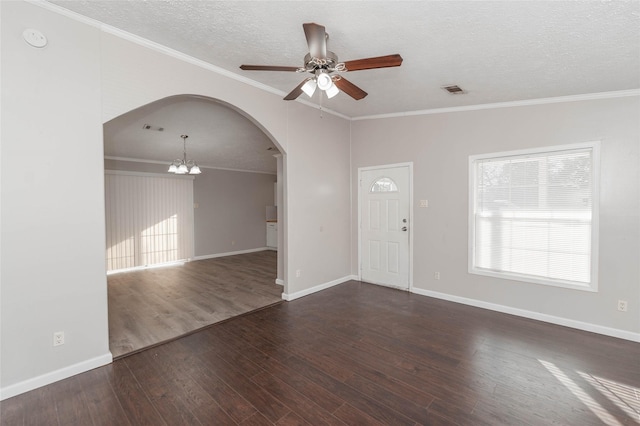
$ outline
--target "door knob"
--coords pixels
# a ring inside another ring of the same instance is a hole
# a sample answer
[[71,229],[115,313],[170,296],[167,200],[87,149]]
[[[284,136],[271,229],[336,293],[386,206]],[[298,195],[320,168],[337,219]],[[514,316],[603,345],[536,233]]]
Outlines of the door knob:
[[404,226],[400,229],[403,231],[407,231],[407,227],[405,226]]

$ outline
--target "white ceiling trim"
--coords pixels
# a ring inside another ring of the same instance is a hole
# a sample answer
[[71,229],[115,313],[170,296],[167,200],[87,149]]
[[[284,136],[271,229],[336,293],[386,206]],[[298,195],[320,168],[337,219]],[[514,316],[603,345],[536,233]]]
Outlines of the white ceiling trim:
[[[25,1],[70,18],[97,28],[105,32],[196,66],[200,67],[275,95],[286,96],[285,92],[235,73],[139,36],[135,35],[112,26],[69,10],[44,0],[25,0]],[[300,103],[338,117],[352,121],[435,114],[499,108],[503,108],[578,101],[613,98],[640,95],[640,88],[620,91],[573,95],[558,97],[523,100],[442,108],[363,116],[348,116],[308,101],[303,98],[295,99]]]
[[640,89],[627,90],[576,95],[557,97],[495,103],[443,108],[396,113],[365,116],[351,118],[352,121],[356,121],[399,117],[424,115],[470,111],[479,110],[516,107],[556,103],[606,99],[637,96],[640,96]]
[[[108,156],[104,156],[104,159],[109,160],[122,161],[143,163],[167,165],[171,162],[168,161],[162,161],[142,159],[132,158],[126,157]],[[211,169],[228,171],[259,174],[276,175],[277,173],[270,172],[239,169],[229,168],[215,167],[198,164],[201,169]]]
[[[144,38],[69,10],[43,0],[25,0],[25,1],[70,18],[97,28],[104,32],[126,40],[167,55],[177,59],[205,69],[226,77],[249,85],[261,90],[283,97],[287,95],[287,93],[243,76],[234,73],[199,59]],[[299,98],[294,101],[330,114],[350,121],[353,118],[337,112],[317,105],[302,98]]]
[[112,175],[135,176],[139,176],[156,177],[174,179],[178,179],[195,180],[195,176],[191,175],[164,174],[160,173],[143,172],[133,171],[113,170],[105,169],[105,174]]
[[96,20],[77,13],[61,7],[55,4],[47,2],[46,0],[24,0],[24,1],[62,15],[83,23],[100,29],[103,24]]

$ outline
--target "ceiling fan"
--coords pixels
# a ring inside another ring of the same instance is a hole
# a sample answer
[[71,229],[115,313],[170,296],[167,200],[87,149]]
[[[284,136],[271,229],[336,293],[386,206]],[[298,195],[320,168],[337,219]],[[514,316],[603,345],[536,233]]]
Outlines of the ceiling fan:
[[329,99],[342,91],[357,101],[367,96],[366,92],[340,75],[335,73],[400,66],[403,60],[399,54],[368,58],[343,62],[339,62],[337,55],[327,49],[327,43],[329,36],[325,31],[325,26],[313,23],[305,23],[303,26],[309,49],[309,53],[304,57],[304,67],[257,65],[240,65],[241,70],[262,71],[285,71],[303,73],[309,73],[313,75],[304,80],[286,96],[283,100],[294,100],[304,92],[311,97],[317,88],[325,92]]

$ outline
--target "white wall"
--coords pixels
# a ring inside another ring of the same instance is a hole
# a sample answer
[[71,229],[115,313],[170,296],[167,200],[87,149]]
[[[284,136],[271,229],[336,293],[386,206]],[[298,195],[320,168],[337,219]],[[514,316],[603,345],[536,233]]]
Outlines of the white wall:
[[[289,146],[289,157],[297,161],[289,161],[288,170],[287,189],[290,203],[295,203],[295,214],[290,214],[288,221],[288,231],[290,236],[289,255],[288,288],[285,289],[286,297],[296,297],[307,289],[350,275],[350,244],[351,232],[350,219],[345,222],[343,218],[350,218],[350,183],[349,179],[350,163],[349,122],[325,113],[321,119],[319,112],[305,107],[299,104],[292,104],[289,115],[289,121],[297,126],[291,125],[289,131],[290,141],[297,141]],[[342,277],[336,276],[334,269],[342,271]],[[311,135],[320,135],[319,139]]]
[[[282,102],[282,96],[261,91],[242,83],[107,33],[103,33],[103,120],[107,121],[130,110],[165,97],[182,94],[194,94],[211,97],[236,108],[249,117],[270,137],[283,153],[284,207],[282,224],[285,228],[283,247],[287,261],[285,268],[285,293],[294,297],[309,289],[350,277],[349,253],[350,249],[349,121],[294,102]],[[295,276],[300,269],[300,277]]]
[[[414,161],[414,267],[413,284],[416,289],[547,315],[620,331],[627,337],[637,338],[640,331],[640,208],[638,195],[640,191],[640,134],[639,130],[640,102],[637,96],[620,98],[562,103],[357,121],[352,123],[352,177],[356,180],[358,167]],[[601,178],[599,292],[593,293],[467,274],[468,232],[468,155],[590,141],[601,140]],[[352,220],[352,271],[357,274],[357,214]],[[617,299],[628,300],[628,312],[617,312]],[[428,199],[429,207],[425,209],[416,207],[419,199]],[[352,209],[357,212],[357,197],[353,197]],[[441,280],[434,280],[435,271],[441,272]]]
[[[0,2],[2,33],[2,282],[2,363],[1,386],[3,398],[83,370],[90,360],[107,354],[107,307],[104,250],[104,210],[102,123],[145,104],[171,95],[194,94],[218,99],[242,111],[269,135],[283,152],[284,221],[291,223],[285,232],[283,248],[287,256],[285,281],[297,268],[304,272],[300,279],[285,283],[285,291],[298,292],[349,276],[350,223],[349,208],[349,123],[328,113],[322,118],[317,110],[294,102],[284,102],[281,97],[216,73],[192,60],[183,60],[80,23],[33,4],[18,2]],[[20,37],[24,28],[37,28],[49,38],[49,46],[39,51],[29,47]],[[54,350],[51,346],[53,331],[65,330],[68,343]],[[75,168],[67,171],[55,167],[60,163],[70,164]],[[25,162],[32,166],[26,171],[21,168]]]
[[[84,370],[109,362],[105,257],[102,122],[101,116],[99,31],[23,2],[1,2],[1,107],[2,111],[1,216],[1,363],[0,380],[3,397],[65,376],[59,369],[70,371]],[[49,37],[50,44],[44,49],[34,49],[21,38],[24,28],[37,28]],[[65,331],[65,345],[53,348],[53,332]]]
[[[194,211],[194,256],[206,256],[266,247],[265,207],[274,203],[274,184],[277,175],[216,169],[202,168],[203,173],[196,176],[193,183],[194,201],[199,206]],[[167,165],[106,159],[104,169],[133,171],[166,174]]]
[[275,175],[211,169],[203,169],[203,174],[196,176],[194,187],[194,201],[200,205],[194,212],[196,225],[195,232],[195,256],[204,256],[266,247],[266,205],[273,205]]
[[[28,3],[0,2],[2,64],[1,195],[1,362],[0,385],[3,398],[109,361],[104,253],[104,210],[102,123],[138,107],[171,95],[194,94],[221,100],[247,114],[283,151],[284,206],[278,208],[287,227],[283,237],[287,260],[284,274],[287,294],[298,295],[344,279],[357,272],[356,210],[355,185],[358,167],[414,161],[414,200],[430,199],[429,209],[415,209],[414,287],[638,333],[640,329],[639,208],[639,157],[638,98],[628,98],[362,121],[352,123],[308,107],[219,74],[197,64],[127,40]],[[589,293],[467,275],[467,157],[471,154],[584,141],[602,139],[602,166],[600,292]],[[51,44],[39,51],[26,45],[20,36],[26,27],[42,30]],[[68,337],[65,346],[52,348],[52,332],[64,330]],[[615,310],[617,298],[629,300],[629,312],[621,313]],[[63,162],[74,167],[65,171],[55,166]],[[439,282],[432,279],[435,270],[443,275]]]

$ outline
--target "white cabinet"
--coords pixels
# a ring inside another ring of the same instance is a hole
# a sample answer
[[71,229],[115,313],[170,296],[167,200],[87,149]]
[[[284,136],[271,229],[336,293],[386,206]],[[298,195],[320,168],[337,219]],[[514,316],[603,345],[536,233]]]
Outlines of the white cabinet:
[[267,247],[275,249],[277,249],[277,222],[267,222],[266,225],[266,243]]

